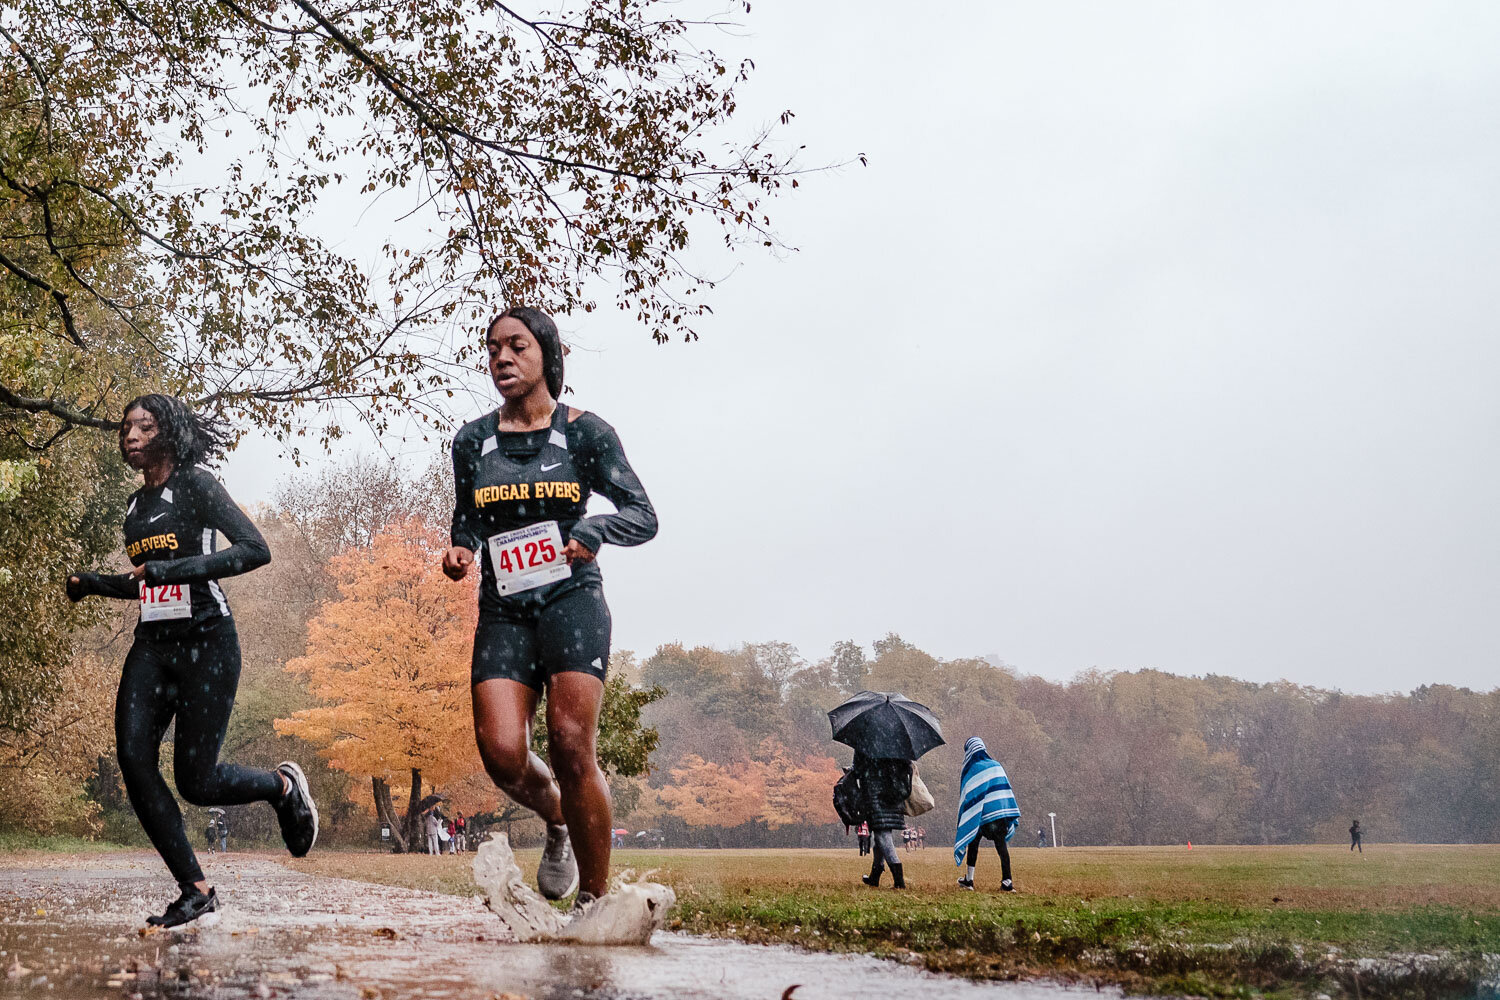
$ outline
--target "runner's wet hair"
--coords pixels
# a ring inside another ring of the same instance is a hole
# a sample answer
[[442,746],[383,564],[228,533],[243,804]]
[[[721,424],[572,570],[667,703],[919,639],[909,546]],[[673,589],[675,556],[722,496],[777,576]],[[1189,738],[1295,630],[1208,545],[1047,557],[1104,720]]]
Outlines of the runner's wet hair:
[[560,400],[564,384],[564,349],[555,323],[549,316],[533,308],[521,306],[514,306],[495,316],[486,327],[486,339],[497,323],[504,318],[514,318],[523,324],[538,342],[543,353],[544,376],[550,393],[555,400]]
[[158,425],[157,435],[152,444],[152,450],[170,455],[178,467],[190,466],[221,458],[234,438],[226,424],[219,418],[195,413],[181,398],[153,392],[131,400],[123,409],[119,445],[124,457],[124,419],[133,409],[141,408],[152,414]]

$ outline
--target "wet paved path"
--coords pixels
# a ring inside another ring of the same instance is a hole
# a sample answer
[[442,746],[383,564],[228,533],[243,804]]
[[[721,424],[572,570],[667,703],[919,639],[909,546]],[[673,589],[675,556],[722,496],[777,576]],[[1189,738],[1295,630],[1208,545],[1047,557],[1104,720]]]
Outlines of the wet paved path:
[[111,998],[115,1000],[168,997],[231,1000],[274,997],[301,1000],[388,1000],[411,997],[487,1000],[592,1000],[730,998],[779,998],[786,987],[797,983],[796,1000],[848,997],[1062,999],[1097,992],[1036,984],[980,984],[930,975],[892,962],[658,933],[647,948],[520,944],[502,940],[499,923],[475,900],[296,873],[266,859],[231,855],[201,859],[226,908],[184,929],[141,935],[145,914],[160,910],[174,888],[154,854],[142,853],[73,856],[29,855],[0,860],[0,997]]

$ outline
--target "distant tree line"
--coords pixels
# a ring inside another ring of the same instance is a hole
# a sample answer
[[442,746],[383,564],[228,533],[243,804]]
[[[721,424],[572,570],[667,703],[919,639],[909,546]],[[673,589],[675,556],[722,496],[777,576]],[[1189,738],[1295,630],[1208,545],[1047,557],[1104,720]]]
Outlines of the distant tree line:
[[[901,692],[936,711],[949,741],[919,763],[938,807],[919,819],[930,843],[952,842],[962,741],[979,734],[1011,774],[1023,811],[1022,845],[1056,812],[1064,845],[1337,841],[1357,816],[1371,841],[1500,842],[1500,694],[1430,684],[1403,695],[1355,696],[1284,682],[1257,684],[1220,676],[1182,677],[1156,671],[1086,672],[1060,684],[981,659],[940,660],[891,633],[866,647],[846,640],[813,662],[785,642],[752,643],[728,650],[666,643],[644,658],[616,650],[600,746],[622,827],[656,831],[672,846],[828,846],[847,842],[829,804],[832,785],[852,754],[830,740],[826,711],[859,689]],[[444,534],[452,488],[444,462],[408,477],[386,460],[368,459],[287,481],[272,503],[253,512],[274,553],[269,568],[224,582],[245,644],[240,692],[224,747],[225,759],[263,767],[291,757],[304,763],[318,799],[328,842],[374,843],[383,824],[398,848],[409,839],[413,802],[440,793],[457,809],[493,815],[522,841],[540,834],[540,824],[502,798],[480,769],[467,708],[467,637],[473,626],[473,592],[428,573]],[[135,611],[121,601],[99,611],[104,623],[70,633],[59,615],[50,670],[55,694],[20,727],[0,727],[0,828],[72,832],[124,840],[140,837],[113,766],[112,699]],[[275,838],[271,811],[248,805],[229,809],[232,842]],[[185,806],[191,830],[203,811]]]
[[[1353,695],[1285,682],[1258,684],[1221,676],[1183,677],[1149,669],[1126,672],[1087,671],[1061,684],[978,659],[939,660],[893,634],[873,642],[871,657],[855,642],[841,642],[821,661],[805,662],[785,643],[749,644],[733,651],[665,645],[640,665],[640,680],[665,687],[669,695],[643,712],[661,736],[650,783],[665,806],[664,828],[680,842],[705,842],[702,818],[672,813],[672,782],[681,769],[701,773],[701,760],[732,776],[776,746],[811,760],[830,754],[846,765],[851,754],[830,741],[825,712],[857,689],[898,691],[933,708],[949,742],[921,759],[920,771],[939,805],[919,820],[931,841],[952,843],[963,739],[979,734],[1009,771],[1023,810],[1023,843],[1035,843],[1035,832],[1056,811],[1063,844],[1295,843],[1339,840],[1357,816],[1371,839],[1419,842],[1493,842],[1500,839],[1500,688],[1486,693],[1434,684],[1400,695]],[[728,844],[786,843],[789,834],[726,810],[716,841]]]

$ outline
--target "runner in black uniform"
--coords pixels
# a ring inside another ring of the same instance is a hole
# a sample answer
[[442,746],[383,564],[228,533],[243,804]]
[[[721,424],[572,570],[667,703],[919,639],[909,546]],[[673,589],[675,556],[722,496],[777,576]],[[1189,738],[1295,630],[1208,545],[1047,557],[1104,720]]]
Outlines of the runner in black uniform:
[[[130,498],[123,527],[127,554],[135,568],[128,574],[74,573],[66,584],[70,600],[96,595],[141,601],[141,616],[123,670],[114,710],[119,763],[130,801],[143,827],[182,889],[182,895],[149,923],[174,927],[218,908],[216,892],[208,886],[189,843],[181,814],[159,771],[159,749],[167,726],[175,719],[174,758],[176,784],[184,799],[196,805],[226,805],[265,801],[275,806],[288,850],[303,857],[317,838],[317,813],[300,767],[285,761],[273,772],[217,762],[233,703],[241,664],[237,634],[218,578],[245,573],[268,563],[271,555],[260,534],[211,473],[195,463],[217,455],[227,441],[217,423],[194,415],[179,398],[152,394],[126,405],[119,442],[125,462],[144,473],[145,485]],[[233,544],[218,551],[216,533],[222,531]]]
[[[611,621],[595,556],[602,544],[637,545],[655,536],[657,517],[612,428],[597,416],[559,404],[563,381],[563,354],[556,327],[546,315],[528,308],[512,308],[491,322],[486,338],[491,376],[505,401],[500,408],[462,427],[452,446],[457,504],[443,570],[453,579],[463,579],[478,552],[482,572],[471,678],[477,742],[488,773],[511,798],[536,811],[548,824],[547,844],[538,873],[538,886],[547,898],[560,899],[579,887],[579,905],[603,894],[608,876],[612,821],[608,786],[596,760],[597,727],[610,646]],[[529,729],[542,690],[548,694],[547,720],[552,771],[529,750]],[[591,492],[601,493],[615,505],[617,513],[587,518],[585,508]]]

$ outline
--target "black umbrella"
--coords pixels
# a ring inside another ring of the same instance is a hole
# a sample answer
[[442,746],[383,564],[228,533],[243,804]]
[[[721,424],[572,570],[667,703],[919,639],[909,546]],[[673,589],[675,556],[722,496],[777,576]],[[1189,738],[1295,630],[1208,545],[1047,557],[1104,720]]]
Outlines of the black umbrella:
[[846,744],[870,757],[915,760],[932,749],[944,743],[939,722],[930,709],[897,693],[862,691],[828,713],[834,741]]

